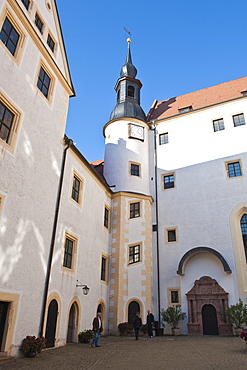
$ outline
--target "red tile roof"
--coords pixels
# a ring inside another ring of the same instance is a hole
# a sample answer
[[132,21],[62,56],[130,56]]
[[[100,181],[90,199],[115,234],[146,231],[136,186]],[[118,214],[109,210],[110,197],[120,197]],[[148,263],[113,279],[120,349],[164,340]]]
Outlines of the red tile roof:
[[243,91],[247,91],[247,77],[242,78],[223,83],[203,89],[190,93],[165,100],[157,102],[154,105],[150,110],[148,114],[147,119],[149,121],[165,118],[178,114],[180,109],[187,107],[192,106],[192,110],[201,108],[233,99],[241,97]]

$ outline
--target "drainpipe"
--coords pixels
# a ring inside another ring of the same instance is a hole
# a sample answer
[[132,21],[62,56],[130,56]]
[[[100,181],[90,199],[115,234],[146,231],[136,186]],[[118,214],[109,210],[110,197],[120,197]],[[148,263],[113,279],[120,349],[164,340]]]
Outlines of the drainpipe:
[[63,181],[65,166],[66,157],[67,151],[73,143],[73,141],[65,136],[65,141],[66,147],[64,148],[62,161],[61,170],[58,188],[56,204],[55,213],[54,217],[52,233],[50,247],[48,259],[46,276],[45,281],[43,297],[41,314],[40,321],[39,331],[38,335],[40,338],[43,334],[44,324],[45,311],[46,309],[48,292],[51,270],[53,254],[55,242],[56,231],[57,227],[59,210],[60,204],[61,196]]
[[157,241],[156,239],[157,253],[157,279],[158,307],[158,326],[160,329],[160,310],[161,312],[160,303],[160,271],[159,252],[159,222],[158,203],[158,198],[157,179],[157,142],[156,138],[157,132],[155,124],[153,120],[153,124],[154,128],[153,127],[154,135],[154,155],[155,175],[155,191],[156,211],[156,235]]

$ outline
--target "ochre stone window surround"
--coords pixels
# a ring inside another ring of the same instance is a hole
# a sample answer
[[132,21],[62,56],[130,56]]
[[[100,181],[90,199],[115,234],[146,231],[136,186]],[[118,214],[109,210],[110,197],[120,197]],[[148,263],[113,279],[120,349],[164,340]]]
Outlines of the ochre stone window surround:
[[13,153],[14,151],[16,141],[19,127],[20,123],[21,114],[4,96],[0,91],[0,100],[1,104],[9,110],[13,115],[13,119],[7,143],[4,139],[3,141],[0,137],[0,148],[1,146],[3,147],[10,152]]
[[173,226],[175,227],[171,227],[165,228],[165,243],[168,244],[173,244],[178,243],[178,231],[177,227]]
[[[55,81],[55,79],[52,74],[47,67],[43,61],[41,60],[38,68],[35,80],[35,85],[40,95],[50,104],[51,104],[53,96]],[[49,77],[50,81],[48,91],[48,93],[46,97],[44,94],[37,85],[38,85],[39,76],[40,76],[41,69],[43,69],[46,75]]]
[[[69,232],[67,231],[66,230],[65,235],[63,248],[62,263],[62,267],[63,271],[71,272],[74,273],[75,271],[76,263],[77,247],[78,241],[77,237],[76,237]],[[71,260],[70,267],[64,266],[64,264],[67,264],[67,257],[66,253],[68,253],[68,249],[66,252],[66,246],[69,246],[68,245],[68,241],[72,243]],[[66,244],[67,241],[67,245]]]
[[179,287],[175,287],[173,288],[168,288],[168,304],[169,306],[174,305],[180,305],[181,303],[181,289]]
[[106,283],[107,285],[108,279],[109,263],[109,256],[104,253],[102,253],[101,262],[101,282]]
[[130,266],[135,265],[142,262],[142,246],[141,242],[137,242],[130,245],[128,245],[128,263],[126,263]]
[[176,179],[175,172],[170,172],[168,173],[162,174],[161,177],[162,190],[164,191],[171,190],[176,188]]
[[136,162],[129,162],[130,176],[138,177],[141,178],[141,164]]
[[[70,200],[76,205],[81,207],[82,205],[82,199],[83,189],[84,181],[83,179],[76,170],[73,170],[72,175],[71,183],[70,196]],[[79,187],[78,200],[73,199],[72,194],[73,196],[73,192],[74,178],[79,181]]]
[[7,47],[1,40],[0,43],[5,49],[8,53],[11,58],[18,64],[19,64],[22,53],[24,47],[24,43],[26,39],[25,34],[21,27],[20,28],[19,23],[8,9],[6,8],[0,17],[0,29],[1,31],[6,18],[8,18],[8,19],[16,31],[19,35],[19,37],[15,50],[14,54],[12,54],[10,50]]
[[242,163],[241,159],[236,159],[229,161],[225,162],[225,166],[227,177],[227,179],[235,179],[243,176],[243,170]]

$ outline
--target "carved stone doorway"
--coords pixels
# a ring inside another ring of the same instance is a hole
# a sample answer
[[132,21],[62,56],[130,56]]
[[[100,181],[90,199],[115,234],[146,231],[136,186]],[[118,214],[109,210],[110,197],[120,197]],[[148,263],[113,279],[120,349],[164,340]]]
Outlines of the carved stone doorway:
[[232,326],[227,316],[225,316],[225,311],[228,307],[228,293],[220,286],[216,280],[208,276],[204,276],[197,280],[196,280],[192,289],[187,293],[188,311],[188,334],[199,335],[207,334],[216,335],[232,335]]

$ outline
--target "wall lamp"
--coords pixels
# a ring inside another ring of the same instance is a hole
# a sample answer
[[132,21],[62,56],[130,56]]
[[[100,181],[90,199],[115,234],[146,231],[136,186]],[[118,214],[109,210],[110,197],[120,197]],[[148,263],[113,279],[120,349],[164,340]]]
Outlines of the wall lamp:
[[[76,287],[82,287],[82,290],[84,295],[88,295],[90,289],[87,285],[83,284],[76,284]],[[78,283],[78,280],[77,281]]]

